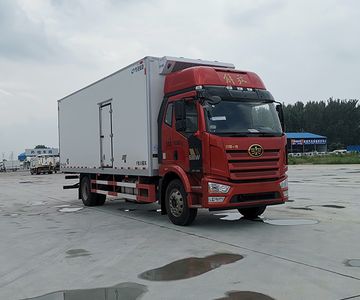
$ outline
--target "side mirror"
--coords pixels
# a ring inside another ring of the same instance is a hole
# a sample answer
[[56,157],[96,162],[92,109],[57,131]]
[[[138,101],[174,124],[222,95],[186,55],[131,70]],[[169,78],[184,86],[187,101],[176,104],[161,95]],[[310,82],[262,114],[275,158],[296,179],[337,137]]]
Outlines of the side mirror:
[[208,104],[212,105],[216,105],[222,101],[222,98],[219,96],[215,95],[211,96],[208,91],[204,90],[198,92],[199,97],[202,101],[202,103],[205,102]]
[[278,114],[281,125],[283,132],[285,132],[284,116],[283,111],[282,104],[280,103],[279,102],[277,106],[276,104],[276,110]]
[[186,116],[185,109],[185,102],[183,101],[176,101],[175,104],[175,120],[177,121],[181,120],[185,120]]
[[206,102],[210,104],[211,105],[215,105],[219,104],[222,100],[223,99],[219,96],[210,96],[210,97],[206,99]]

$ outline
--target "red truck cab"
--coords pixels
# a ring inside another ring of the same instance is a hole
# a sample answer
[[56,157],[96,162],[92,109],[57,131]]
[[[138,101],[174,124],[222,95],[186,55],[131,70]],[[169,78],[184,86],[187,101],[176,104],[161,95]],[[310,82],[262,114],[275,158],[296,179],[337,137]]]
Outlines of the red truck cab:
[[164,98],[159,114],[158,121],[160,177],[159,196],[163,212],[168,214],[171,221],[178,225],[189,225],[196,216],[198,207],[212,210],[236,209],[247,218],[255,218],[262,214],[267,206],[284,203],[288,196],[286,139],[283,128],[281,104],[276,102],[259,77],[254,73],[214,67],[196,66],[166,75],[164,89]]

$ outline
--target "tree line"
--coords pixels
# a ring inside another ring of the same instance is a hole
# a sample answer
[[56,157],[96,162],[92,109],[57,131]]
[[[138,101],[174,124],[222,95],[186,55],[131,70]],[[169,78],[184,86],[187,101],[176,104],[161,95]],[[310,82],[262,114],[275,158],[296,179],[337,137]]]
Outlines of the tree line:
[[299,101],[294,104],[283,105],[286,132],[300,132],[304,131],[322,135],[327,137],[328,147],[329,151],[346,147],[348,145],[360,145],[360,109],[359,100],[354,99],[344,100],[330,98],[326,101],[310,101],[305,104]]

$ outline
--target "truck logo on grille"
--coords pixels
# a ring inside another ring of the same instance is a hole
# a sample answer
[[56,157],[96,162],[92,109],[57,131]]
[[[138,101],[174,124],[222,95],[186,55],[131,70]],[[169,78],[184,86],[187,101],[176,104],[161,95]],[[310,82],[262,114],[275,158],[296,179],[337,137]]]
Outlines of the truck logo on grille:
[[263,154],[263,149],[261,145],[257,144],[255,144],[251,145],[248,149],[248,152],[251,157],[261,157]]

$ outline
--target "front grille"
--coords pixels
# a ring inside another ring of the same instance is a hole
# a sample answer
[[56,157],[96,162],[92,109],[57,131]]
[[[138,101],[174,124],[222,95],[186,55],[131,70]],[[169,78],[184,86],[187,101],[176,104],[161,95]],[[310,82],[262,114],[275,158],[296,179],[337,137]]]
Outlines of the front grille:
[[272,200],[280,198],[281,196],[279,192],[266,192],[264,193],[248,194],[244,194],[236,195],[231,198],[230,203],[234,203],[247,202],[265,200]]
[[249,156],[248,151],[246,150],[227,150],[226,153],[230,174],[231,180],[241,181],[262,180],[260,179],[266,180],[272,178],[279,178],[279,156],[280,154],[279,149],[265,149],[263,155],[260,157],[256,158]]
[[273,177],[275,178],[271,178],[261,179],[263,178],[257,179],[241,180],[232,180],[229,182],[236,183],[247,183],[264,182],[273,182],[279,180],[279,177]]

